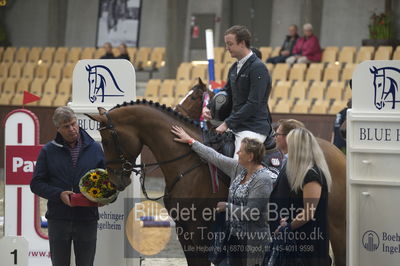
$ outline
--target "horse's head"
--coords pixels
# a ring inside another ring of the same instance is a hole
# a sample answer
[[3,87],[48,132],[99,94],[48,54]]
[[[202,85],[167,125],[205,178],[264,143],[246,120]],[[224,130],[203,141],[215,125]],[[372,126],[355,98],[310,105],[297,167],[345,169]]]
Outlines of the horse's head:
[[86,71],[88,72],[88,76],[89,94],[89,98],[90,102],[94,103],[97,99],[97,95],[99,91],[99,90],[104,88],[104,77],[103,77],[97,73],[97,67],[88,65],[86,67]]
[[107,168],[111,182],[121,191],[125,189],[131,182],[130,176],[137,157],[140,153],[143,145],[138,136],[138,132],[134,129],[129,128],[129,124],[123,121],[127,118],[123,113],[123,108],[115,109],[108,113],[104,108],[98,107],[99,114],[84,114],[93,120],[98,121],[100,124],[99,132],[100,131],[102,145],[104,151],[106,168]]
[[203,97],[204,93],[208,93],[211,99],[213,95],[213,91],[209,90],[206,84],[202,82],[202,81],[199,77],[199,80],[197,84],[193,86],[182,100],[176,107],[176,110],[182,114],[194,120],[199,120],[202,112]]
[[373,80],[375,98],[374,96],[374,103],[377,109],[379,110],[385,107],[385,103],[390,102],[392,103],[392,109],[394,109],[397,102],[397,98],[398,86],[396,79],[394,75],[398,75],[400,71],[399,69],[391,67],[384,67],[380,68],[372,67],[371,66],[370,71],[374,76],[374,82]]

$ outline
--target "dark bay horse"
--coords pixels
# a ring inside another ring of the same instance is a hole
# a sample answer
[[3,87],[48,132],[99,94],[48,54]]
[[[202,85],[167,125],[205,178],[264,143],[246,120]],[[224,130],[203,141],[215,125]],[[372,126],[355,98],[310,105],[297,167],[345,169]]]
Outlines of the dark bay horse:
[[[328,212],[329,226],[329,235],[335,259],[335,266],[342,266],[346,265],[346,159],[343,153],[335,146],[329,142],[323,139],[317,138],[319,144],[325,156],[332,178],[332,184],[331,191],[329,195],[329,208]],[[202,101],[202,97],[185,97],[176,107],[177,111],[186,110],[181,114],[185,115],[194,120],[199,120],[201,112]],[[210,91],[204,83],[199,79],[199,83],[195,85],[192,89],[191,95],[202,95]],[[209,95],[211,99],[213,94]]]
[[[184,250],[188,265],[210,265],[208,258],[208,252],[204,248],[210,246],[210,239],[208,233],[210,229],[212,219],[205,219],[203,209],[214,210],[217,202],[228,197],[228,187],[221,181],[219,192],[213,194],[208,165],[201,161],[199,157],[192,151],[188,145],[175,142],[174,137],[170,131],[172,125],[178,125],[182,127],[194,138],[201,140],[201,130],[196,123],[164,105],[143,100],[119,105],[107,111],[99,106],[99,114],[87,114],[91,119],[100,122],[100,130],[107,166],[111,180],[121,190],[131,183],[130,176],[132,167],[141,151],[143,145],[147,145],[154,155],[164,175],[166,184],[164,202],[168,212],[173,208],[189,208],[189,220],[186,213],[185,217],[175,216],[176,228],[179,240]],[[190,247],[200,247],[199,251],[192,251]]]

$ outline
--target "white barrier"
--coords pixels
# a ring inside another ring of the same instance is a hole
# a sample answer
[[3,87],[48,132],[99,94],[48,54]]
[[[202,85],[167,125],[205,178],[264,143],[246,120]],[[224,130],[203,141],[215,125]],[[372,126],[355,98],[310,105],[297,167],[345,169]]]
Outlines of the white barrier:
[[51,265],[47,236],[43,234],[40,228],[39,209],[39,198],[32,193],[29,186],[36,160],[42,146],[39,143],[39,123],[37,117],[31,112],[25,109],[16,109],[8,114],[4,119],[5,137],[5,167],[4,230],[5,236],[17,236],[24,237],[29,243],[29,265],[41,265],[39,266]]
[[[108,60],[80,60],[76,65],[73,72],[73,95],[72,102],[68,105],[77,113],[79,126],[86,130],[96,141],[100,141],[101,137],[97,129],[99,128],[98,122],[93,121],[84,115],[84,113],[98,113],[97,107],[103,107],[107,110],[125,101],[135,100],[136,96],[136,85],[135,72],[132,65],[129,61],[120,59]],[[100,217],[99,222],[97,239],[97,248],[95,261],[95,265],[103,266],[116,265],[140,265],[140,259],[126,259],[124,243],[125,233],[124,198],[141,198],[139,178],[132,174],[132,184],[119,194],[117,201],[109,205],[99,208]],[[136,162],[140,164],[140,156]]]
[[400,107],[399,87],[400,83],[400,61],[367,61],[357,66],[353,75],[353,94],[352,109],[348,111],[347,124],[347,222],[348,232],[347,236],[348,250],[347,265],[377,266],[375,265],[395,266],[399,265],[400,257],[400,238],[398,205],[400,201]]
[[11,265],[22,266],[28,266],[28,243],[26,239],[22,237],[10,236],[6,236],[0,239],[0,251],[1,265],[7,266]]

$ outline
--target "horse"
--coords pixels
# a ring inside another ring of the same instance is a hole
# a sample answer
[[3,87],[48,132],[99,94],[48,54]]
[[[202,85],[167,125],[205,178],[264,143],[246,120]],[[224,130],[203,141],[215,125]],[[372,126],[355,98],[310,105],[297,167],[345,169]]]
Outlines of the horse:
[[[392,67],[384,67],[380,68],[372,67],[369,71],[374,75],[374,79],[373,83],[374,87],[374,104],[377,109],[380,110],[385,106],[385,102],[392,103],[391,109],[395,109],[396,103],[400,102],[397,98],[396,94],[398,91],[398,85],[393,75],[397,75],[400,73],[400,69]],[[390,96],[390,100],[386,99]]]
[[[316,138],[325,156],[332,178],[332,185],[328,203],[329,234],[336,266],[342,266],[346,265],[346,158],[342,152],[335,146],[329,142],[320,138]],[[186,110],[183,114],[194,120],[198,120],[201,114],[202,98],[185,97],[176,108],[176,110]],[[192,88],[190,94],[193,95],[202,95],[208,92],[209,90],[205,84],[199,79],[199,83]],[[212,93],[209,97],[212,98]]]
[[85,114],[90,118],[100,123],[100,131],[107,167],[111,181],[115,184],[118,190],[124,190],[130,183],[131,171],[139,167],[143,177],[144,165],[133,165],[140,153],[143,145],[147,145],[154,155],[164,175],[166,185],[164,201],[165,207],[169,211],[186,206],[190,212],[190,220],[185,217],[172,217],[175,221],[178,238],[184,251],[189,266],[211,265],[208,259],[208,250],[203,247],[210,247],[209,233],[211,229],[212,221],[204,216],[204,209],[215,210],[217,201],[226,200],[228,195],[228,185],[223,182],[220,183],[220,191],[212,193],[212,185],[208,165],[202,161],[198,155],[192,151],[188,145],[175,142],[174,137],[170,131],[171,125],[178,125],[182,127],[197,140],[201,140],[202,131],[198,124],[166,106],[144,100],[117,105],[109,111],[99,107],[99,114]]
[[[89,97],[90,102],[93,103],[97,101],[97,97],[101,97],[101,102],[104,102],[104,97],[120,97],[124,96],[124,92],[119,86],[113,74],[109,68],[105,66],[101,65],[96,65],[92,66],[88,64],[85,68],[88,73]],[[106,93],[106,89],[113,91]],[[109,84],[109,86],[106,85]]]

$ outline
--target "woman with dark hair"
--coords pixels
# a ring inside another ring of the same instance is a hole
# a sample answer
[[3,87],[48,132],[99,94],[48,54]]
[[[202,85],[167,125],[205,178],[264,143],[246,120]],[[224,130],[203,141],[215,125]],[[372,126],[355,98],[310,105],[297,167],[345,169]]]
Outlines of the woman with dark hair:
[[[273,178],[275,174],[266,168],[261,164],[265,151],[263,143],[255,139],[245,138],[242,140],[240,148],[238,152],[238,160],[224,156],[211,148],[206,146],[190,137],[181,127],[173,126],[171,132],[176,135],[175,141],[189,144],[193,150],[202,158],[213,164],[227,174],[232,179],[227,202],[218,202],[216,208],[217,212],[226,212],[226,222],[229,229],[229,235],[227,251],[228,255],[228,265],[261,265],[266,248],[270,241],[269,227],[267,223],[267,210],[268,200],[272,187]],[[251,218],[248,213],[259,213]]]

